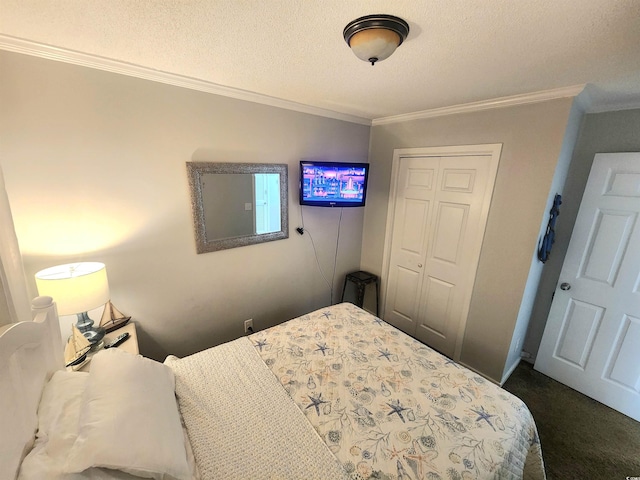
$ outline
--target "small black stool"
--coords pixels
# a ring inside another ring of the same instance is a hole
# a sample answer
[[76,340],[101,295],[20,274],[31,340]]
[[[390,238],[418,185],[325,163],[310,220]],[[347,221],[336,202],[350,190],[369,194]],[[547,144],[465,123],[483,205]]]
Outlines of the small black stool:
[[366,286],[371,283],[375,283],[376,291],[376,316],[378,315],[379,309],[379,284],[378,277],[375,275],[365,271],[355,271],[357,272],[352,272],[346,275],[343,287],[342,296],[342,301],[344,301],[344,296],[347,284],[349,282],[353,283],[357,289],[356,305],[361,308],[363,308],[364,298]]

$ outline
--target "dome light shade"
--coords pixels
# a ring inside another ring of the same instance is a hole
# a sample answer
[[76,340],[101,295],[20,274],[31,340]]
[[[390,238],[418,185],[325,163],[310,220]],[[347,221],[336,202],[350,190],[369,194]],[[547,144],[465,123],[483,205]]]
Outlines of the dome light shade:
[[350,46],[357,57],[374,65],[376,61],[381,61],[389,57],[395,50],[406,38],[409,32],[409,24],[396,16],[378,14],[365,16],[352,21],[344,28],[343,35],[346,43]]

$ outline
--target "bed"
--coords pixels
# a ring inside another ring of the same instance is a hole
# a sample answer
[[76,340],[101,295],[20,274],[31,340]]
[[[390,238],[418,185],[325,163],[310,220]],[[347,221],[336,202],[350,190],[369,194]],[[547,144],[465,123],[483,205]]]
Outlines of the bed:
[[66,372],[62,366],[59,330],[56,343],[57,316],[48,296],[35,300],[34,321],[15,324],[0,336],[0,375],[2,430],[0,465],[1,478],[102,479],[317,479],[545,479],[544,468],[535,424],[528,409],[519,399],[352,304],[345,303],[317,310],[279,325],[181,359],[171,356],[161,363],[112,349],[94,355],[90,373]]

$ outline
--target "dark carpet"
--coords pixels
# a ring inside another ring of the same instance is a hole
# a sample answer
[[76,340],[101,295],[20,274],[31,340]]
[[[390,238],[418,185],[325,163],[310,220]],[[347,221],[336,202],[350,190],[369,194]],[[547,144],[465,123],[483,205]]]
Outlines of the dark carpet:
[[624,480],[629,477],[640,477],[640,423],[534,370],[531,364],[522,361],[503,387],[523,400],[533,414],[539,433],[548,480]]

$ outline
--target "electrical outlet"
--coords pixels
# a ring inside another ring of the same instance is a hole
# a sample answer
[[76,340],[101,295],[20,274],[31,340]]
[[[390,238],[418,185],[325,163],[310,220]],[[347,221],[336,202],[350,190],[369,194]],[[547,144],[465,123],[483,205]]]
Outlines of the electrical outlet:
[[252,319],[248,319],[244,321],[244,332],[247,333],[252,333],[253,331],[253,321]]

